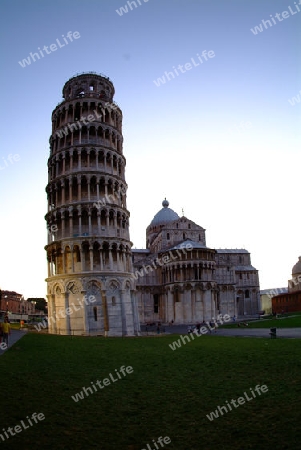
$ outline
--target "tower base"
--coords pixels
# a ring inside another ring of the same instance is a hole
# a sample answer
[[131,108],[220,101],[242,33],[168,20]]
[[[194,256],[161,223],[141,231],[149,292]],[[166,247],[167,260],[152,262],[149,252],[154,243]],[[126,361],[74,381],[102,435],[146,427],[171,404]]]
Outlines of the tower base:
[[47,279],[48,287],[48,327],[50,333],[64,335],[109,336],[140,336],[140,327],[134,287],[131,277],[106,275],[86,276],[78,274],[71,276],[63,277],[57,276]]

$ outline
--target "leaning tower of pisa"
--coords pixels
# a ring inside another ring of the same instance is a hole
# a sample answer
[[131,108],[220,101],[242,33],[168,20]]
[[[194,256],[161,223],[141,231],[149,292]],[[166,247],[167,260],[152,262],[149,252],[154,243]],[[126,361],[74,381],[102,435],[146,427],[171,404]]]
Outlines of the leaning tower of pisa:
[[93,73],[84,73],[68,80],[63,88],[63,101],[57,105],[52,114],[52,133],[50,139],[50,155],[48,161],[48,183],[46,189],[48,201],[48,211],[45,217],[48,231],[48,242],[45,248],[47,253],[48,269],[47,288],[49,332],[60,334],[121,336],[139,334],[139,320],[132,273],[131,243],[129,233],[129,212],[126,205],[125,157],[123,156],[122,111],[113,100],[114,86],[108,77]]

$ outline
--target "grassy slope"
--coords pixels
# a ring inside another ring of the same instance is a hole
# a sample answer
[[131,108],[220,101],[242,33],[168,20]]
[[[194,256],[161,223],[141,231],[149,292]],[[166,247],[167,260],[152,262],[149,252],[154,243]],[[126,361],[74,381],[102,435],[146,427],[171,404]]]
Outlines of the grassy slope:
[[[176,337],[114,339],[70,337],[28,334],[0,358],[1,396],[1,429],[16,425],[34,412],[43,412],[47,419],[4,442],[6,449],[88,449],[109,450],[113,449],[140,450],[160,436],[170,436],[171,443],[163,448],[180,450],[213,449],[245,450],[252,449],[298,449],[300,444],[301,340],[244,339],[203,336],[175,351],[168,346]],[[205,416],[219,405],[224,405],[226,400],[236,399],[257,385],[266,384],[270,391],[211,422]],[[134,367],[133,373],[76,403],[70,397],[97,380],[101,380],[123,365]]]

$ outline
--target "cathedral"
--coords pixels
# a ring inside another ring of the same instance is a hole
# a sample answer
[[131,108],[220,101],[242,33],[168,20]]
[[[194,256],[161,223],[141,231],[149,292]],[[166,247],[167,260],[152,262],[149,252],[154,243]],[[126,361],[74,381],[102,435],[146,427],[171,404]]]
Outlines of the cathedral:
[[146,249],[133,249],[134,278],[136,282],[137,295],[140,323],[159,322],[181,324],[188,324],[210,320],[220,314],[234,316],[252,315],[258,313],[260,298],[258,271],[251,265],[250,253],[244,249],[213,249],[206,246],[205,229],[184,216],[180,217],[169,206],[169,202],[165,199],[162,203],[162,209],[156,214],[146,230]]
[[88,72],[73,77],[66,82],[62,89],[63,99],[52,112],[52,132],[49,140],[50,150],[48,161],[48,183],[46,187],[48,207],[45,217],[48,231],[48,241],[45,247],[48,265],[47,287],[49,332],[58,334],[122,336],[139,336],[141,323],[152,321],[186,323],[211,319],[219,314],[240,315],[253,314],[258,311],[259,297],[258,271],[251,265],[250,254],[245,250],[217,250],[206,247],[205,229],[185,217],[180,217],[170,208],[167,200],[163,201],[162,208],[155,216],[146,231],[146,249],[133,250],[129,229],[130,212],[127,208],[127,184],[125,178],[126,159],[123,153],[122,111],[113,99],[115,91],[113,83],[104,75]]

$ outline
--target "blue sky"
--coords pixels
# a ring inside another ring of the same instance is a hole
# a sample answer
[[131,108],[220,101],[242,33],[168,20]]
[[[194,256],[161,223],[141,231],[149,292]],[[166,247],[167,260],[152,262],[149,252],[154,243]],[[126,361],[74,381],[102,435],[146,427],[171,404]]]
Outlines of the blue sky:
[[[108,75],[115,85],[115,100],[123,110],[124,153],[127,159],[128,207],[131,213],[130,232],[134,248],[145,247],[145,230],[166,196],[172,208],[180,215],[183,207],[185,216],[207,229],[207,245],[214,248],[246,248],[251,252],[253,265],[258,269],[262,289],[286,286],[293,266],[301,253],[300,236],[300,173],[301,65],[300,60],[301,16],[294,1],[270,0],[263,2],[231,0],[227,1],[191,0],[140,0],[141,4],[121,16],[115,11],[127,3],[123,0],[63,0],[46,1],[2,0],[0,6],[2,61],[1,81],[2,91],[0,154],[1,257],[0,262],[0,288],[21,292],[26,297],[45,297],[47,271],[45,249],[47,238],[44,218],[47,208],[45,188],[47,183],[47,164],[52,110],[62,99],[62,88],[65,82],[77,73],[92,71]],[[22,68],[19,62],[41,48],[63,40],[69,31],[79,31],[79,38]],[[213,51],[215,56],[157,87],[154,81],[181,65],[189,63],[205,50]],[[254,34],[250,29],[285,11],[287,18]],[[7,157],[11,154],[20,156],[10,162]]]

